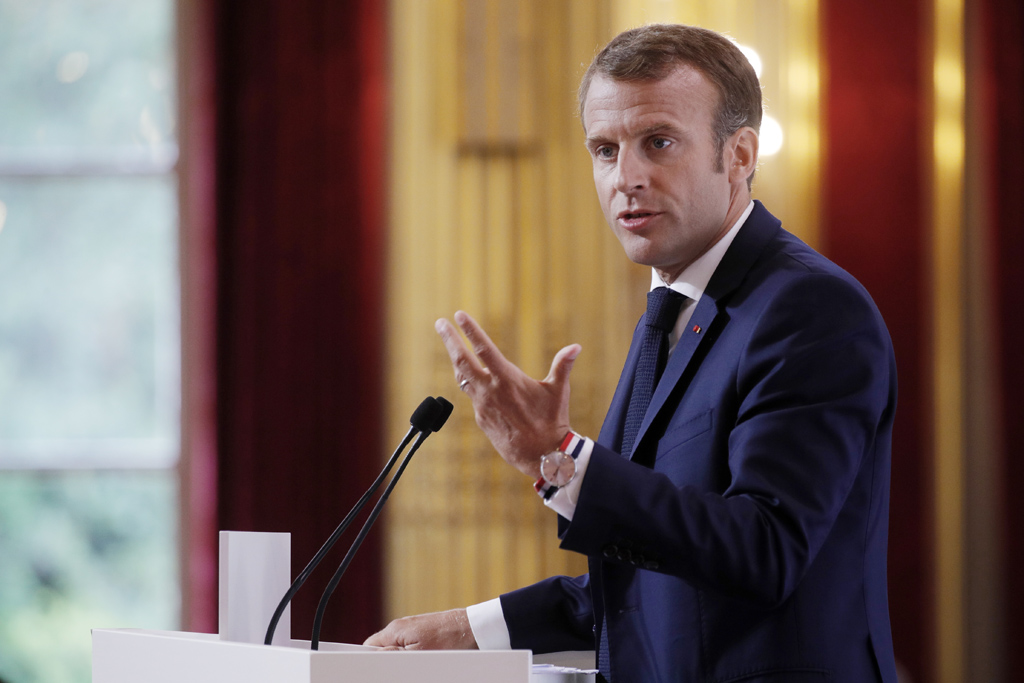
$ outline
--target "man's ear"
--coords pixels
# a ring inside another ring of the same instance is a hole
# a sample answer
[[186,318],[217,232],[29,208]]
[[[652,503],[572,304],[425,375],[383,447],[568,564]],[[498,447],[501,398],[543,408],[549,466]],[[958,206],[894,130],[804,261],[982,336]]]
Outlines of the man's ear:
[[759,141],[758,135],[752,127],[743,127],[734,133],[727,145],[729,161],[728,170],[730,183],[745,182],[755,171],[758,157]]

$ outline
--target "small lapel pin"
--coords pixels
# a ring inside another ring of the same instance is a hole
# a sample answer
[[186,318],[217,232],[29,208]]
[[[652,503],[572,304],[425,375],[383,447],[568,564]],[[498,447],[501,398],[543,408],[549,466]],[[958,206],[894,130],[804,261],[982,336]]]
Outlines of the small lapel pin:
[[701,327],[698,325],[694,325],[693,330],[693,332],[699,334],[701,331]]

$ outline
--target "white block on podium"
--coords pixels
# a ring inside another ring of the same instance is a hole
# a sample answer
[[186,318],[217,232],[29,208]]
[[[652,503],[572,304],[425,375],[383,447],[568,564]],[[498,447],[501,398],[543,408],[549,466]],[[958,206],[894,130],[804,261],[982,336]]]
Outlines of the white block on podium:
[[308,641],[291,641],[288,647],[270,646],[223,641],[215,634],[203,634],[125,629],[93,629],[93,683],[258,683],[380,683],[413,681],[423,683],[529,683],[533,655],[528,651],[418,651],[384,652],[358,646],[322,643],[319,651],[310,651]]
[[[263,644],[269,623],[278,603],[290,586],[290,533],[220,531],[219,539],[219,632],[221,640]],[[273,645],[286,645],[291,635],[290,605],[284,611],[275,632]]]

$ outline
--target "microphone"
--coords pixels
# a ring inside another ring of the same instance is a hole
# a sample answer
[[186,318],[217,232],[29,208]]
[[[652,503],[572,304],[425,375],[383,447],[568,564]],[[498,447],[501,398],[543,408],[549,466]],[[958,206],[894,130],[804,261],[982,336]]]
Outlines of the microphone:
[[418,432],[435,432],[439,430],[453,410],[452,404],[442,397],[426,397],[414,412],[410,419],[411,426]]
[[[438,432],[445,425],[453,410],[453,404],[441,395],[434,399],[437,403],[438,409],[430,428],[431,432]],[[421,429],[420,432],[425,431]]]
[[419,437],[378,500],[349,550],[325,589],[317,608],[311,639],[311,650],[318,650],[323,616],[328,602],[344,573],[362,544],[412,457],[429,435],[440,430],[445,424],[453,409],[453,405],[445,398],[440,396],[435,398],[436,408],[429,417],[424,417],[423,426],[427,428],[420,431]]
[[275,630],[284,610],[295,595],[354,519],[365,506],[371,496],[375,493],[394,465],[400,455],[417,433],[429,433],[440,428],[436,421],[443,425],[452,409],[451,404],[443,398],[439,400],[428,396],[419,405],[410,418],[411,427],[381,472],[369,488],[350,511],[313,558],[296,578],[279,603],[269,624],[264,643],[269,646],[272,642]]

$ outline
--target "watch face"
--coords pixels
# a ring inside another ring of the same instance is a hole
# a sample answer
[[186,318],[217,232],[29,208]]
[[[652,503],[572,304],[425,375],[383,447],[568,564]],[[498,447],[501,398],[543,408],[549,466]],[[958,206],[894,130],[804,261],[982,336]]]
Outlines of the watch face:
[[541,474],[544,480],[550,484],[559,487],[566,486],[573,478],[576,471],[576,461],[569,455],[560,451],[555,451],[544,456],[541,461]]

